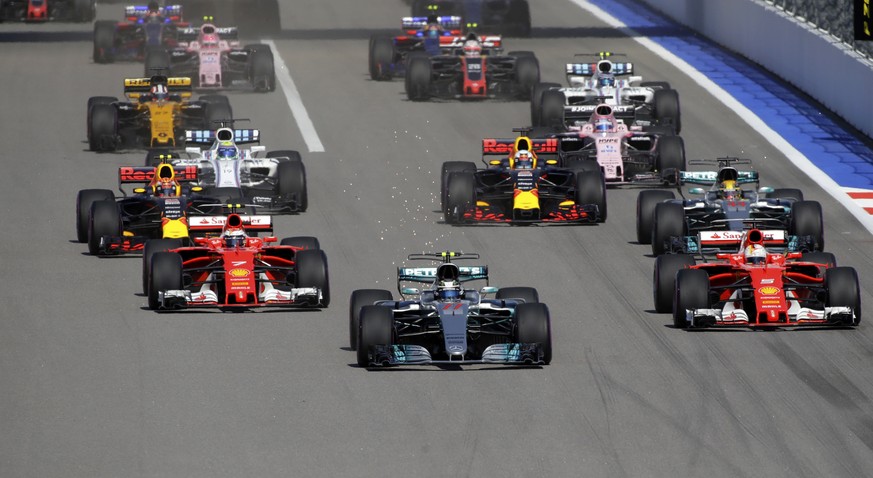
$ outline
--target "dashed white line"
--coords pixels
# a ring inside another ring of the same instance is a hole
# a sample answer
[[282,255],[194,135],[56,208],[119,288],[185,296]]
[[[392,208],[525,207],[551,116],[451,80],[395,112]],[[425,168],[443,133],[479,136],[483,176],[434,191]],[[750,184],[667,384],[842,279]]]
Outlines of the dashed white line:
[[274,54],[274,63],[276,78],[281,87],[291,111],[306,144],[309,152],[325,152],[324,147],[310,118],[288,68],[281,56],[275,44],[272,40],[264,40],[264,43],[270,46]]

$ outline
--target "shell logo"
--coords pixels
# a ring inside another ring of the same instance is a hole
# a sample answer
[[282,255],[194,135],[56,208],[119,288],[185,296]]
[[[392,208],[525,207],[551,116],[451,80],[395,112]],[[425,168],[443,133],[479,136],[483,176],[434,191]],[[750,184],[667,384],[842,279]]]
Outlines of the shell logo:
[[249,276],[251,272],[249,270],[245,269],[233,269],[228,272],[230,276],[235,277],[247,277]]
[[763,295],[775,295],[779,293],[780,289],[776,287],[772,286],[766,286],[758,289],[759,292]]

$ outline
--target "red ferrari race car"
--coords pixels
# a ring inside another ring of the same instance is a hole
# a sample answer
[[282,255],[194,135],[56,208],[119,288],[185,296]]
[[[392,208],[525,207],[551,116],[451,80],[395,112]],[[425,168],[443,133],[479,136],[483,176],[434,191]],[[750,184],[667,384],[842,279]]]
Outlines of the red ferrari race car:
[[861,319],[860,287],[856,270],[851,267],[837,267],[833,254],[821,252],[802,253],[798,252],[775,253],[765,248],[765,235],[760,229],[750,229],[738,240],[739,250],[735,253],[718,253],[716,261],[697,264],[693,256],[684,254],[671,254],[660,256],[655,260],[653,293],[657,312],[672,312],[676,328],[740,327],[767,328],[809,326],[858,326]]
[[276,237],[252,237],[245,231],[254,227],[271,230],[270,216],[242,216],[232,212],[227,216],[200,218],[189,225],[192,232],[217,226],[222,227],[221,235],[216,237],[194,237],[195,247],[178,247],[164,251],[146,244],[149,253],[143,255],[144,265],[147,269],[148,299],[149,309],[166,310],[202,307],[235,308],[279,307],[302,308],[323,308],[328,306],[330,298],[327,259],[315,237],[294,237],[282,239],[279,245],[270,245],[278,241]]

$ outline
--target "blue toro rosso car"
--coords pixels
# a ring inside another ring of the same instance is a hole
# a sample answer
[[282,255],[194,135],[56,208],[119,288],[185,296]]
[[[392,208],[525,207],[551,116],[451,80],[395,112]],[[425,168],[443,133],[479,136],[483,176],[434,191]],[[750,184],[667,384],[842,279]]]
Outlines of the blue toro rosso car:
[[[357,351],[357,364],[362,367],[441,364],[472,364],[545,365],[550,363],[552,354],[549,308],[539,301],[537,289],[526,287],[510,287],[500,288],[488,286],[488,266],[457,266],[454,261],[480,258],[474,253],[441,252],[409,255],[408,260],[427,260],[439,263],[437,267],[398,267],[398,289],[402,298],[396,301],[389,290],[363,289],[352,292],[350,302],[350,348]],[[486,286],[480,289],[467,288],[462,285],[472,281],[485,281]],[[404,287],[408,283],[429,284],[423,289]],[[488,294],[495,294],[493,299],[484,298]]]
[[145,6],[125,6],[124,21],[101,20],[95,21],[93,43],[93,58],[96,63],[110,63],[116,61],[143,61],[149,49],[160,49],[177,47],[179,29],[190,27],[189,23],[182,21],[182,7],[178,5],[168,5],[161,7],[154,1]]
[[406,70],[405,65],[410,57],[415,55],[430,56],[439,55],[443,50],[463,41],[462,17],[457,16],[432,16],[406,17],[402,18],[402,26],[403,34],[391,37],[382,35],[371,36],[369,47],[369,66],[371,78],[376,81],[387,81],[395,77],[404,77]]

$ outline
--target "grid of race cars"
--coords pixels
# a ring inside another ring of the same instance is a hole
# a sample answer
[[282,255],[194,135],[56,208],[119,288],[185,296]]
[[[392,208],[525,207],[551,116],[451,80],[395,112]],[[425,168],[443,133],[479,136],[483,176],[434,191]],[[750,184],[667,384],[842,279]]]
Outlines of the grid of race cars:
[[[443,162],[438,183],[445,227],[575,224],[598,227],[607,221],[609,188],[641,188],[637,199],[636,242],[650,245],[653,256],[653,301],[657,312],[672,314],[674,328],[740,328],[857,327],[861,319],[860,286],[855,268],[837,265],[837,258],[825,250],[822,206],[796,189],[766,187],[747,158],[726,157],[686,160],[678,92],[665,80],[643,81],[630,57],[607,51],[576,54],[566,65],[566,85],[543,81],[534,51],[509,51],[500,30],[530,33],[530,15],[525,1],[506,2],[472,21],[460,1],[413,2],[412,15],[401,19],[397,35],[374,35],[369,42],[368,68],[372,81],[403,78],[408,101],[469,101],[469,107],[490,99],[530,102],[530,122],[502,138],[488,137],[469,149],[482,160]],[[315,236],[274,237],[272,215],[306,213],[308,202],[305,161],[299,151],[263,146],[258,128],[240,128],[224,90],[241,89],[268,95],[276,89],[273,53],[266,44],[243,44],[236,26],[215,24],[209,16],[189,22],[181,5],[127,5],[122,20],[94,22],[94,62],[143,62],[143,76],[118,79],[125,97],[97,96],[87,102],[87,138],[91,151],[144,150],[144,162],[118,168],[119,197],[108,187],[79,190],[76,201],[77,238],[94,255],[141,254],[142,288],[151,309],[162,313],[198,308],[247,310],[268,307],[319,309],[329,307],[331,296],[327,257]],[[361,367],[442,364],[547,365],[552,357],[550,314],[534,287],[491,287],[487,265],[463,262],[480,258],[469,251],[437,251],[407,256],[430,264],[397,268],[397,292],[366,288],[350,292],[349,343]],[[58,19],[93,20],[93,2],[72,2],[54,14]],[[3,15],[47,15],[29,7],[3,1]]]

